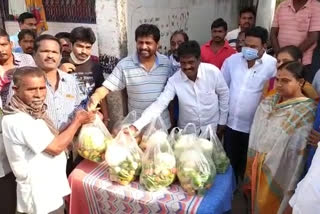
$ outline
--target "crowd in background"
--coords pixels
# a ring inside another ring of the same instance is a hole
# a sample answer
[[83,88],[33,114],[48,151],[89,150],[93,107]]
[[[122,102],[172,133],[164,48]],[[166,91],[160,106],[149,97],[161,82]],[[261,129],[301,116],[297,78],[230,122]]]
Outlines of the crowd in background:
[[224,148],[233,168],[238,187],[250,203],[250,213],[317,213],[320,199],[318,178],[320,174],[318,165],[320,155],[316,150],[320,137],[320,115],[316,114],[320,89],[320,74],[316,65],[320,58],[317,54],[320,26],[320,2],[313,0],[287,0],[278,5],[269,36],[268,29],[255,25],[256,11],[251,8],[243,8],[239,15],[239,27],[233,30],[228,29],[228,24],[221,18],[214,20],[211,26],[211,39],[202,45],[178,28],[170,38],[170,56],[165,56],[158,52],[160,32],[157,26],[150,24],[142,24],[136,28],[135,36],[136,50],[118,62],[110,75],[104,75],[98,57],[92,55],[92,47],[97,38],[91,28],[78,27],[69,32],[61,32],[54,35],[36,35],[36,20],[33,14],[27,12],[20,15],[18,20],[20,31],[10,37],[5,30],[0,29],[0,88],[2,116],[2,134],[0,146],[0,213],[64,213],[65,208],[64,197],[71,193],[67,177],[81,160],[80,156],[72,157],[72,140],[82,125],[92,122],[97,113],[107,127],[110,119],[107,101],[109,93],[126,89],[128,110],[137,112],[138,118],[129,128],[138,135],[155,117],[161,116],[168,130],[177,127],[183,128],[189,123],[194,123],[199,134],[210,125],[222,140]]

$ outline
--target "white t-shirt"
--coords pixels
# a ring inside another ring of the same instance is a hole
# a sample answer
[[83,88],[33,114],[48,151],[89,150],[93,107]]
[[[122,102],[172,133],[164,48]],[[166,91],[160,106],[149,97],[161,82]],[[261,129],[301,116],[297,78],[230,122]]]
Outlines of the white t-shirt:
[[[304,179],[299,182],[295,191],[295,193],[292,197],[289,202],[290,205],[293,209],[293,214],[318,214],[320,210],[320,184],[319,180],[320,176],[320,150],[317,149],[312,161],[312,163]],[[318,143],[318,148],[320,147],[320,143]]]
[[[8,161],[7,156],[5,152],[4,143],[3,145],[2,128],[1,124],[2,118],[4,116],[0,115],[0,178],[4,177],[6,175],[11,172],[11,169]],[[2,110],[2,101],[0,98],[0,106]]]
[[16,178],[17,184],[17,211],[24,213],[46,214],[57,209],[63,205],[63,197],[70,194],[70,189],[66,175],[66,156],[64,152],[56,156],[52,156],[44,152],[45,148],[53,141],[54,136],[47,126],[44,120],[39,119],[35,120],[29,115],[23,112],[4,116],[2,123],[4,144],[7,156],[12,170]]
[[226,39],[231,47],[236,48],[236,43],[239,32],[240,34],[241,28],[239,27],[227,33],[226,38]]

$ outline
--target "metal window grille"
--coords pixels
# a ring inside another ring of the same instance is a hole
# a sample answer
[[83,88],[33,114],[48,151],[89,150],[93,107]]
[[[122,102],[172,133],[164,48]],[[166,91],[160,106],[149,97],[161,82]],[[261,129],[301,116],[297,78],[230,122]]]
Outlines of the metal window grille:
[[[46,20],[52,22],[62,22],[83,23],[92,23],[92,24],[96,23],[95,0],[43,0],[43,4],[46,14]],[[8,2],[10,0],[0,0],[0,4],[2,4],[4,12],[4,19],[9,21],[10,20],[14,20],[14,17],[11,15],[9,15]]]

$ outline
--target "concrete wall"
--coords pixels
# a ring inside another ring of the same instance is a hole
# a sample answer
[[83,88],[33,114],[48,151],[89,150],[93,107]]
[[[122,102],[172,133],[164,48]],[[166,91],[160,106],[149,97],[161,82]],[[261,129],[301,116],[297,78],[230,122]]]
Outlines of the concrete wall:
[[212,21],[220,17],[224,19],[229,25],[230,30],[237,27],[238,13],[238,1],[230,0],[150,0],[131,0],[127,2],[128,42],[128,52],[130,53],[135,49],[134,34],[136,27],[143,23],[151,23],[155,24],[160,28],[161,34],[161,46],[160,51],[166,53],[169,49],[169,42],[170,36],[175,30],[182,29],[188,33],[190,38],[196,40],[201,44],[210,39],[210,28]]
[[[69,32],[74,28],[80,26],[91,27],[97,36],[97,26],[96,24],[92,24],[72,23],[68,23],[52,22],[48,22],[48,31],[47,31],[43,33],[48,33],[54,35],[59,32],[66,31],[64,32]],[[7,21],[5,22],[7,33],[8,31],[9,35],[15,34],[19,29],[18,23],[16,22],[11,21]],[[93,49],[93,54],[97,56],[99,55],[98,46],[99,41],[98,41],[94,44]]]
[[271,0],[265,1],[260,0],[259,3],[257,11],[256,25],[264,27],[270,31],[274,14],[276,5],[276,0]]

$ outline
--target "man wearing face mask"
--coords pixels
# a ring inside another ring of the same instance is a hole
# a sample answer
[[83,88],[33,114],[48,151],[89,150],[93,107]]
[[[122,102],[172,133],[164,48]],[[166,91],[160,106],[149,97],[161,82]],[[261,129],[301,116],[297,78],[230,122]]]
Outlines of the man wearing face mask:
[[[96,39],[95,35],[91,28],[80,27],[76,27],[71,31],[70,36],[70,41],[72,45],[71,53],[69,58],[61,60],[63,64],[60,67],[60,69],[71,74],[75,76],[79,83],[79,87],[81,91],[82,100],[87,100],[88,97],[93,93],[95,89],[101,86],[104,80],[103,72],[99,62],[99,58],[91,54],[93,45],[95,43]],[[108,115],[106,102],[105,100],[100,103],[101,109],[105,119],[104,122],[106,126],[108,123]],[[83,106],[87,106],[85,102],[83,102]]]
[[244,172],[246,165],[246,161],[250,129],[256,109],[259,103],[265,82],[276,75],[276,59],[273,57],[265,53],[266,44],[268,36],[267,30],[261,27],[254,27],[246,32],[244,48],[242,46],[242,52],[233,55],[225,60],[221,70],[230,90],[230,100],[229,113],[225,135],[224,144],[226,152],[229,157],[237,178],[243,178]]

